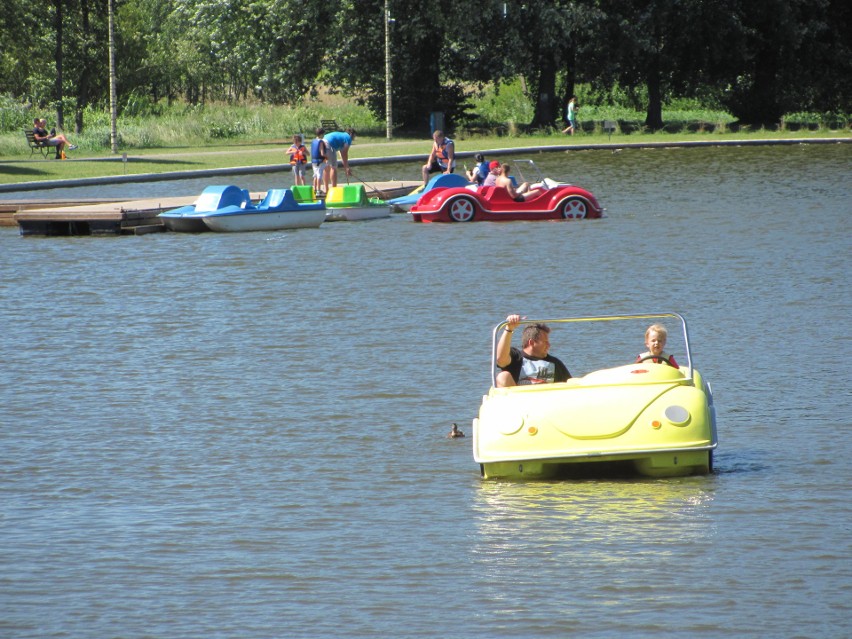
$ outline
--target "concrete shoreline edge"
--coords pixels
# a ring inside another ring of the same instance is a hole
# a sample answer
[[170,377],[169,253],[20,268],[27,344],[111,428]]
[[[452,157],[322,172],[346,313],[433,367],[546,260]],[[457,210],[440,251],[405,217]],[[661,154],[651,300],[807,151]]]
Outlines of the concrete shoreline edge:
[[[852,144],[852,137],[836,138],[805,138],[741,140],[649,142],[580,144],[481,149],[456,153],[457,158],[473,157],[478,151],[487,155],[511,155],[577,151],[630,149],[650,149],[743,146],[784,146],[818,144]],[[273,164],[248,166],[112,176],[5,184],[0,184],[0,193],[8,193],[76,187],[189,179],[227,175],[241,175],[290,171],[290,164]],[[366,165],[405,162],[421,162],[425,160],[427,153],[351,159],[349,164],[354,167]]]

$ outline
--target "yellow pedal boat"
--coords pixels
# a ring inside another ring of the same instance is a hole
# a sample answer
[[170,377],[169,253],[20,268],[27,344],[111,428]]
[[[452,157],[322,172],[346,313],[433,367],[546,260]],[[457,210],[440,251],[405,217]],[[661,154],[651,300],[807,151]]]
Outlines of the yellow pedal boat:
[[[685,318],[675,313],[647,314],[570,318],[551,320],[524,320],[523,324],[543,321],[553,329],[560,324],[573,324],[572,329],[593,323],[609,327],[623,321],[642,323],[676,320],[682,328],[682,342],[678,342],[678,359],[685,353],[686,365],[678,369],[667,365],[644,362],[599,369],[565,382],[496,388],[496,367],[492,366],[491,389],[483,398],[478,417],[473,420],[473,454],[484,478],[537,479],[623,473],[654,477],[682,476],[712,472],[712,454],[717,445],[715,410],[710,386],[693,366]],[[495,361],[499,333],[507,324],[503,322],[493,329],[491,362]],[[623,341],[625,332],[620,325],[615,331]]]

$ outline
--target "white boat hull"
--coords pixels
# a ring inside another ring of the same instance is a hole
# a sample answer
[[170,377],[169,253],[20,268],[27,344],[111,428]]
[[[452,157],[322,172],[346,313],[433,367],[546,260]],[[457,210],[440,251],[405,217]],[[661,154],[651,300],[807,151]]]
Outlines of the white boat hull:
[[325,218],[326,210],[322,208],[310,209],[312,210],[298,211],[260,212],[244,211],[235,213],[219,214],[213,214],[203,217],[204,223],[210,230],[220,232],[234,232],[267,231],[320,227]]
[[172,216],[160,215],[159,218],[167,229],[173,232],[186,232],[191,233],[206,232],[210,230],[204,222],[202,217],[189,215],[170,217]]
[[383,204],[382,205],[368,206],[340,207],[327,207],[325,215],[326,221],[358,221],[390,217],[393,207]]

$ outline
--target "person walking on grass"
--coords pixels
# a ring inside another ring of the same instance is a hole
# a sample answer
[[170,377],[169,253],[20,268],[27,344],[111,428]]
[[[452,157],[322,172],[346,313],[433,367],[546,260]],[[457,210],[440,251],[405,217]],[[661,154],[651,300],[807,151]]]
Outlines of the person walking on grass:
[[574,135],[576,128],[576,114],[578,107],[576,104],[576,96],[572,96],[569,101],[566,112],[566,120],[567,124],[566,128],[562,130],[562,133]]

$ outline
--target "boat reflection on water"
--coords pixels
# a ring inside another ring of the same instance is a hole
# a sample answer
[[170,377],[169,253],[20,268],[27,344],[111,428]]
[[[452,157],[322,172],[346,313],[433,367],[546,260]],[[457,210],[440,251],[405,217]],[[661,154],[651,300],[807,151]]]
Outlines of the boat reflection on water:
[[500,610],[500,614],[483,621],[497,625],[491,637],[509,626],[533,629],[526,636],[599,638],[668,636],[671,620],[695,620],[697,602],[720,588],[706,580],[719,556],[711,549],[719,545],[716,528],[719,513],[711,514],[716,482],[712,475],[663,480],[526,482],[482,481],[476,490],[473,502],[475,530],[471,546],[479,607]]
[[[474,505],[480,544],[491,547],[487,554],[510,555],[526,546],[539,552],[562,552],[613,559],[612,552],[615,548],[622,555],[670,548],[674,545],[694,544],[715,535],[714,524],[707,510],[714,498],[715,479],[711,476],[682,478],[669,480],[525,482],[482,481],[476,491]],[[625,538],[633,539],[625,545]]]

